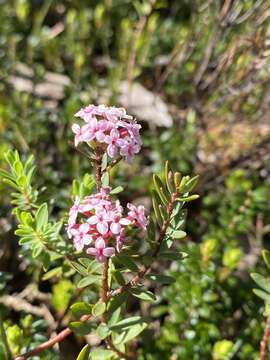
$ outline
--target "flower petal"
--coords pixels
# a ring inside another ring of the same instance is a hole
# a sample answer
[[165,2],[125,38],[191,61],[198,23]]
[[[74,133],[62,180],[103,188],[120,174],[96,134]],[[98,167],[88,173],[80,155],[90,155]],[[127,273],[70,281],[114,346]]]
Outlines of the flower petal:
[[105,247],[105,243],[103,239],[104,238],[99,237],[96,241],[95,244],[95,248],[98,249],[104,249]]
[[97,229],[100,234],[105,235],[108,231],[108,224],[105,222],[101,222],[97,223]]
[[115,249],[112,247],[108,247],[103,250],[103,255],[107,257],[110,257],[114,255],[115,253]]
[[117,235],[118,234],[119,234],[121,230],[121,226],[120,223],[112,223],[110,227],[110,229],[112,233]]
[[86,251],[86,253],[90,255],[95,256],[97,255],[97,250],[94,248],[88,248]]

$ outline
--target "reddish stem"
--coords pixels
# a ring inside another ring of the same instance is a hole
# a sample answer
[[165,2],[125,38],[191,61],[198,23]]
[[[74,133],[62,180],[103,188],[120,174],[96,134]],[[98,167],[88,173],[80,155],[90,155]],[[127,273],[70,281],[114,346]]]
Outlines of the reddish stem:
[[264,331],[263,337],[260,344],[260,355],[259,359],[262,360],[266,360],[267,358],[267,348],[270,335],[270,316],[268,316],[266,324]]
[[101,186],[102,168],[102,159],[103,153],[98,147],[96,150],[96,159],[95,157],[96,163],[96,167],[95,172],[96,182],[97,190],[100,190]]
[[[57,343],[61,342],[62,341],[73,332],[70,328],[66,328],[54,337],[47,341],[41,344],[32,350],[19,356],[14,359],[17,360],[25,360],[30,357],[32,356],[36,356],[37,355],[43,351],[52,347]],[[83,322],[84,322],[90,319],[92,315],[86,315],[79,319]]]

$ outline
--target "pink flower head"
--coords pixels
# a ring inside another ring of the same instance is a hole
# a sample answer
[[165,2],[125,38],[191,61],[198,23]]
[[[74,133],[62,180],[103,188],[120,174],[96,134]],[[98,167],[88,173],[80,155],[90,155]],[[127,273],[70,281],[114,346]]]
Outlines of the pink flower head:
[[[95,256],[100,261],[109,254],[114,254],[115,249],[119,252],[122,248],[126,240],[126,227],[130,225],[146,228],[147,222],[144,212],[144,206],[137,207],[128,203],[128,210],[123,208],[118,200],[114,201],[111,197],[109,187],[104,187],[98,192],[86,197],[81,200],[77,197],[69,212],[69,217],[67,229],[68,236],[73,239],[74,245],[78,251],[82,251],[84,247],[95,241],[95,248],[88,249],[87,252]],[[105,246],[105,243],[111,246]]]
[[95,248],[88,248],[86,252],[90,255],[95,256],[97,261],[102,262],[104,262],[106,258],[113,256],[115,253],[115,249],[112,247],[106,247],[105,240],[104,242],[103,238],[98,238],[95,243]]
[[142,144],[139,132],[141,127],[131,116],[127,115],[124,108],[108,107],[104,105],[89,105],[76,113],[75,116],[83,119],[87,124],[81,127],[77,124],[73,124],[72,129],[75,134],[75,146],[82,142],[94,142],[98,145],[102,145],[101,147],[109,156],[112,159],[120,154],[122,156],[130,163],[134,155],[139,152]]
[[146,230],[147,226],[147,219],[145,215],[145,210],[144,206],[140,205],[136,207],[136,206],[128,202],[127,207],[130,211],[128,213],[128,217],[131,221],[135,221],[135,223],[143,229]]

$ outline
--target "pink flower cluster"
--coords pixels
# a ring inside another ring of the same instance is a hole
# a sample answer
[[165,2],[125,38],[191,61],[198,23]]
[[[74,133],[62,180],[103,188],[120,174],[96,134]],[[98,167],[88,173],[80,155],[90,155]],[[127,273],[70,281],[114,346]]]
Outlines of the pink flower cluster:
[[143,206],[136,206],[132,204],[127,204],[127,215],[124,217],[124,210],[119,201],[113,201],[109,193],[111,188],[101,188],[100,192],[94,194],[86,197],[82,201],[77,197],[69,212],[68,231],[69,238],[73,238],[75,248],[79,251],[81,251],[90,244],[95,246],[86,248],[87,253],[96,257],[98,261],[103,262],[106,258],[114,255],[115,251],[120,252],[125,241],[126,229],[128,225],[140,227],[146,231],[147,221],[145,214],[145,210]]
[[119,155],[126,159],[129,163],[134,155],[140,151],[142,143],[139,132],[141,127],[131,116],[127,115],[125,109],[113,107],[107,107],[104,105],[94,106],[96,105],[89,105],[75,114],[75,116],[83,119],[86,124],[82,126],[73,123],[72,129],[75,134],[75,146],[82,142],[86,142],[88,143],[93,141],[99,143],[104,150],[106,149],[107,153],[110,158],[114,158]]

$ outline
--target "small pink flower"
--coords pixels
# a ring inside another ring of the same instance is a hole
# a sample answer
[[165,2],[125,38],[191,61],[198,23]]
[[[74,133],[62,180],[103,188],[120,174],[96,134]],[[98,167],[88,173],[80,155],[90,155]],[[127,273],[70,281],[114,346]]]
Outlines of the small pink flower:
[[107,150],[108,155],[112,158],[113,158],[118,154],[119,150],[119,145],[118,147],[119,141],[119,133],[117,130],[113,129],[110,131],[110,135],[108,135],[105,137],[105,141],[108,145]]
[[93,105],[89,105],[85,107],[79,110],[79,111],[73,116],[82,118],[85,122],[87,122],[92,119],[95,115],[95,111],[96,107]]
[[83,224],[82,224],[77,228],[71,228],[70,232],[71,234],[74,238],[74,245],[77,250],[80,251],[83,249],[84,245],[89,245],[92,241],[92,236],[88,234],[90,228],[89,224],[85,223]]
[[106,212],[102,210],[97,210],[95,215],[91,216],[87,221],[90,225],[96,225],[97,230],[101,235],[105,235],[108,232],[109,228],[108,222],[110,220]]
[[83,135],[82,128],[77,124],[73,124],[72,126],[72,130],[75,134],[74,142],[75,146],[76,147],[77,147],[79,143],[83,141]]
[[80,198],[77,196],[73,205],[70,209],[69,214],[69,224],[70,226],[75,224],[76,222],[77,217],[79,212],[83,212],[84,208],[82,204],[80,202]]
[[143,229],[146,230],[147,226],[147,219],[145,215],[145,210],[144,206],[140,205],[137,207],[134,205],[128,202],[127,207],[130,211],[128,213],[128,217],[131,221],[135,221],[135,223]]
[[121,148],[120,150],[120,154],[125,158],[128,163],[131,163],[131,161],[134,155],[140,151],[140,145],[134,141],[127,140]]
[[111,219],[110,232],[111,230],[112,234],[118,235],[121,231],[121,229],[123,225],[126,226],[130,224],[131,222],[132,221],[127,218],[121,217],[121,215],[119,214],[114,214]]
[[106,247],[105,240],[104,242],[103,238],[98,238],[95,243],[95,248],[90,248],[86,250],[87,253],[91,255],[96,257],[96,260],[100,262],[104,262],[106,258],[113,256],[115,253],[115,249],[112,247]]

